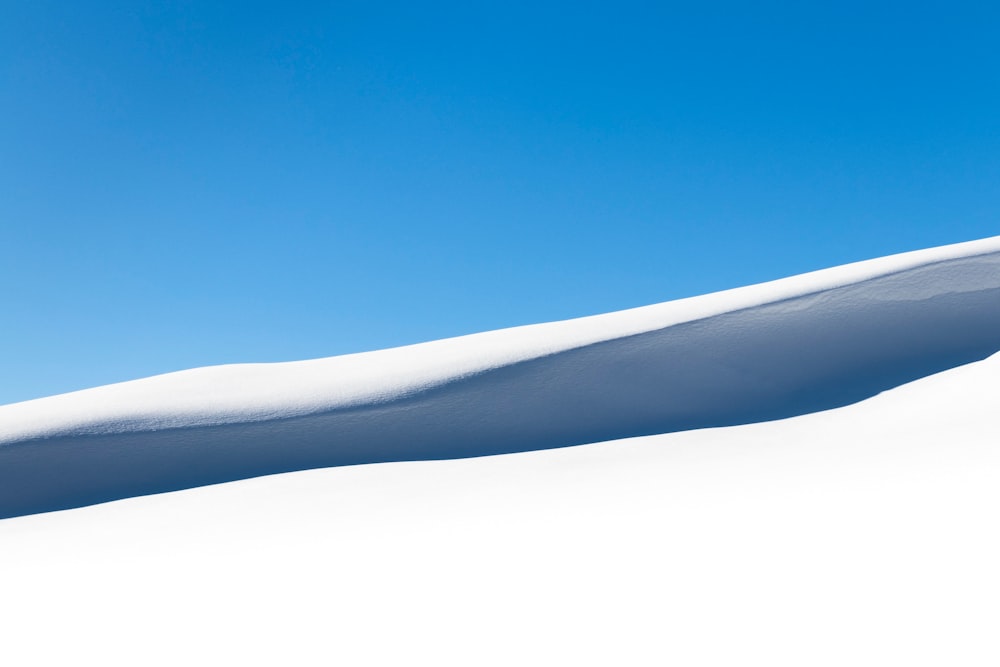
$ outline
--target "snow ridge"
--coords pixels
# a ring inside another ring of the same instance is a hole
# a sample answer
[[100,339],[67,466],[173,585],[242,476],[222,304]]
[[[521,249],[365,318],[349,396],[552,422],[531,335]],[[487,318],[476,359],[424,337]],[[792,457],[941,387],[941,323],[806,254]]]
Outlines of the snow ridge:
[[0,517],[78,506],[119,498],[306,468],[383,461],[463,457],[566,446],[631,436],[771,420],[846,405],[923,376],[987,357],[1000,349],[1000,237],[873,260],[710,295],[585,318],[503,330],[375,352],[284,364],[246,364],[196,369],[0,407]]

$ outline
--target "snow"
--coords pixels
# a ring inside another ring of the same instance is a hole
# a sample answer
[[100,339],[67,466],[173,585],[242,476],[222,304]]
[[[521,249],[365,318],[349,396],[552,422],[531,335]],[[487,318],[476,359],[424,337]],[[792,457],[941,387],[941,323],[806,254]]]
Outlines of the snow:
[[912,380],[989,356],[1000,348],[1000,237],[868,261],[726,292],[593,317],[496,331],[388,350],[309,361],[202,368],[0,407],[0,517],[33,513],[280,472],[335,465],[475,456],[558,447],[636,436],[765,421],[845,406]]
[[1000,354],[893,389],[848,407],[781,420],[493,457],[338,467],[256,479],[0,521],[0,663],[15,665],[399,665],[817,665],[996,665],[1000,652],[994,636],[1000,620],[1000,543],[995,526],[1000,499]]
[[[1000,618],[1000,538],[995,528],[1000,489],[1000,250],[999,238],[881,259],[703,297],[589,318],[500,331],[385,351],[303,362],[199,369],[0,407],[0,516],[0,575],[0,664],[7,665],[546,665],[997,665]],[[394,460],[377,465],[342,465],[205,486],[199,484],[322,465]],[[519,451],[499,456],[448,457]]]

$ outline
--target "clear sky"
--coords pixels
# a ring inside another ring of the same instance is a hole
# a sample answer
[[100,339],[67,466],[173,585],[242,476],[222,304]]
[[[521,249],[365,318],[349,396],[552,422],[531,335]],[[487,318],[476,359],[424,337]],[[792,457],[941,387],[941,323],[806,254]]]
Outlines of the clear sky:
[[1000,5],[989,2],[455,2],[178,2],[33,0],[0,4],[0,403],[201,365],[318,357],[625,308],[747,284],[845,262],[1000,233]]

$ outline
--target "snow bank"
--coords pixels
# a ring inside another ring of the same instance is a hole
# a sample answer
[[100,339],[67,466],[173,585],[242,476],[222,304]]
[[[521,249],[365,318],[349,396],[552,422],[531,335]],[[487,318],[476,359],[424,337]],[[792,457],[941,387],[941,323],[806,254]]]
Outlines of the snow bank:
[[995,667],[1000,663],[996,629],[1000,623],[1000,537],[994,527],[1000,500],[1000,354],[899,387],[851,406],[780,421],[683,432],[508,456],[337,467],[277,475],[0,522],[1,664],[26,667],[99,663],[102,667],[201,665],[411,665],[458,666],[561,665],[834,667],[877,665]]
[[485,333],[395,349],[302,362],[224,366],[192,370],[0,407],[0,518],[299,469],[383,461],[463,457],[566,446],[633,436],[771,420],[846,405],[925,375],[984,358],[1000,349],[1000,237],[874,260],[739,289],[605,315]]

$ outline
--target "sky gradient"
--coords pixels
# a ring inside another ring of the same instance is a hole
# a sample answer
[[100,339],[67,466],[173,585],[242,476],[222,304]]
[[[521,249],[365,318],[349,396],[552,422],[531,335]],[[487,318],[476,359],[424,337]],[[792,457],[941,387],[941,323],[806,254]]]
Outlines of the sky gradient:
[[52,2],[0,2],[0,404],[212,363],[303,359],[379,348],[509,326],[598,313],[743,285],[861,259],[1000,234],[1000,10],[988,3],[472,3]]

